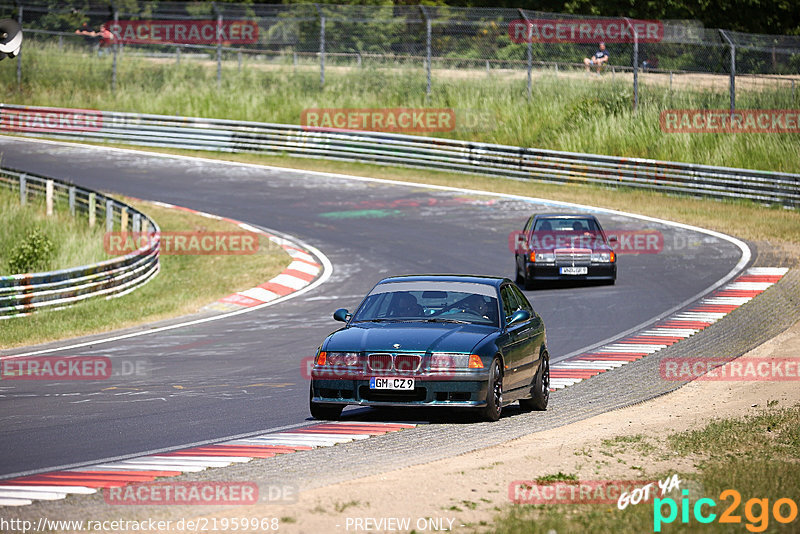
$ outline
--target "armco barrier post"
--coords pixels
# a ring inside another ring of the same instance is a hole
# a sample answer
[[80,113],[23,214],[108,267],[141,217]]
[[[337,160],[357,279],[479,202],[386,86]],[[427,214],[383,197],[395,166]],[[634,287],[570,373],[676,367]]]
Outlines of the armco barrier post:
[[20,205],[23,206],[26,204],[27,198],[27,178],[24,173],[19,176],[20,188],[19,186],[20,194]]
[[113,217],[114,203],[112,199],[106,199],[106,206],[105,210],[106,214],[106,232],[113,232]]
[[46,199],[46,216],[53,216],[53,187],[54,185],[53,180],[47,180],[45,185]]
[[126,232],[128,228],[128,220],[129,216],[128,213],[128,209],[123,207],[122,209],[121,207],[120,218],[121,216],[120,228],[122,232]]
[[138,213],[134,213],[132,220],[132,227],[131,231],[135,233],[140,232],[141,226],[141,215]]
[[89,226],[94,227],[96,220],[96,193],[93,192],[88,194],[88,206]]
[[76,199],[76,190],[75,186],[70,186],[68,191],[69,205],[69,210],[71,215],[74,216],[76,207],[75,205]]

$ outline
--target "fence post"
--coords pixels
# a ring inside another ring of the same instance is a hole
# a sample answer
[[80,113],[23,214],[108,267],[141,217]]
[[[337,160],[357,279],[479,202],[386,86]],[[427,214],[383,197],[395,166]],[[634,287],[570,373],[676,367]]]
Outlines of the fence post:
[[730,102],[730,113],[732,118],[735,111],[735,74],[736,70],[735,59],[735,45],[724,30],[720,29],[719,31],[724,40],[727,42],[730,48],[730,82],[729,86]]
[[27,177],[24,173],[19,176],[20,186],[20,205],[22,206],[26,205],[27,199]]
[[181,55],[181,50],[179,46],[176,46],[176,65],[180,65]]
[[217,13],[217,26],[216,30],[217,34],[217,48],[216,52],[217,58],[217,82],[218,88],[221,88],[221,72],[222,50],[222,31],[223,17],[221,11],[217,7],[216,3],[214,1],[212,4],[214,9]]
[[122,232],[127,232],[128,228],[128,208],[124,207],[121,207],[120,214],[121,218],[120,227]]
[[89,193],[88,200],[88,206],[89,224],[90,228],[95,226],[96,218],[96,193],[92,192],[93,193]]
[[114,203],[112,199],[106,199],[106,205],[105,209],[106,219],[106,232],[113,232],[113,215]]
[[69,199],[69,210],[71,215],[74,216],[76,207],[75,205],[76,197],[76,190],[75,186],[70,186],[68,191],[69,191],[68,195]]
[[431,41],[432,43],[432,31],[430,19],[424,6],[420,5],[419,7],[426,24],[426,99],[430,98],[431,90],[431,70],[432,48]]
[[[18,88],[21,92],[22,67],[21,59],[22,51],[21,48],[17,58],[17,62],[16,71]],[[20,3],[18,6],[19,9],[18,14],[18,22],[21,28],[22,27],[23,21],[23,7]]]
[[[112,92],[115,92],[117,83],[117,69],[118,53],[119,45],[117,36],[114,36],[113,51],[112,78]],[[119,27],[118,22],[118,11],[116,7],[114,7],[113,17],[114,21],[114,27],[117,28]]]
[[319,50],[320,62],[320,86],[324,88],[325,78],[325,33],[326,19],[319,5],[315,4],[317,10],[320,18],[320,46]]
[[141,215],[138,213],[134,213],[132,221],[132,232],[139,232],[141,228]]
[[238,68],[238,72],[241,73],[242,63],[242,55],[241,51],[238,51],[237,54]]
[[638,108],[639,95],[638,92],[638,53],[639,49],[638,44],[638,33],[628,18],[624,18],[633,35],[634,40],[633,55],[632,59],[633,65],[633,82],[634,98],[633,109],[635,112]]
[[[529,21],[529,20],[522,9],[517,9],[520,15],[526,23],[527,30],[527,50],[526,54],[527,60],[527,97],[530,101],[532,93],[532,26]],[[558,66],[556,62],[555,70],[558,74]]]
[[45,184],[46,200],[46,216],[53,216],[53,201],[54,185],[53,180],[47,180]]

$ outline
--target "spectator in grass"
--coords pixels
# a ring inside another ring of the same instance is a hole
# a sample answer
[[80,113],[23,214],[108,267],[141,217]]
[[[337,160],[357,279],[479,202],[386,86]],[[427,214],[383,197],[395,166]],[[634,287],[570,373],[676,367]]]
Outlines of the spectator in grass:
[[603,66],[608,63],[609,57],[604,43],[600,42],[597,50],[591,58],[584,58],[584,63],[586,71],[589,72],[592,66],[596,67],[598,74]]

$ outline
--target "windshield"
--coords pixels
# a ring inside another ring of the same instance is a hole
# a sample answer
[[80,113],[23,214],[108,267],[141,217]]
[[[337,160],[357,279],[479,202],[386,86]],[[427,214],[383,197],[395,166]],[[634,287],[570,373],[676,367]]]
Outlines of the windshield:
[[548,218],[537,220],[533,231],[529,238],[531,249],[541,249],[575,248],[598,249],[607,248],[605,236],[596,221],[591,218],[582,218],[571,217],[567,218]]
[[459,286],[472,285],[479,287],[479,291],[466,291],[461,287],[456,290],[444,284],[437,288],[435,284],[424,288],[418,287],[414,290],[412,284],[380,284],[366,297],[352,319],[352,322],[374,321],[379,322],[412,321],[480,324],[498,326],[498,302],[493,287],[474,284],[459,284]]

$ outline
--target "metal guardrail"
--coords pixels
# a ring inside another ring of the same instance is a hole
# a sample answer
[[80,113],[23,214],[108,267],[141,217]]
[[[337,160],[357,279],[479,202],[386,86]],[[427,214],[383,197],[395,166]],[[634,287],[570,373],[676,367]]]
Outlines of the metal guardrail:
[[93,264],[55,271],[0,276],[0,319],[22,316],[46,307],[61,307],[93,297],[102,296],[109,298],[123,295],[143,285],[159,272],[160,230],[156,222],[129,205],[96,192],[57,179],[0,168],[0,185],[18,190],[22,204],[37,196],[46,196],[48,206],[57,201],[68,206],[71,213],[83,212],[88,215],[90,225],[95,224],[100,214],[105,220],[105,228],[108,233],[116,228],[123,232],[128,231],[152,235],[145,245],[130,254]]
[[626,158],[489,144],[457,140],[388,133],[348,131],[315,131],[301,126],[215,119],[20,106],[0,104],[0,129],[25,135],[160,147],[229,152],[248,152],[341,160],[479,174],[556,183],[589,183],[610,186],[625,186],[674,193],[721,198],[741,198],[793,207],[800,206],[800,174],[794,174],[632,158]]

